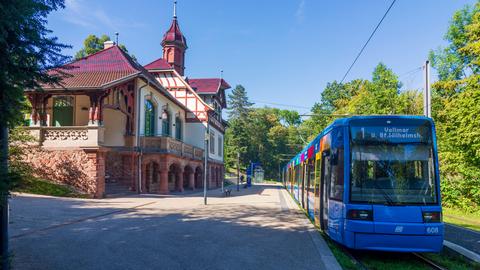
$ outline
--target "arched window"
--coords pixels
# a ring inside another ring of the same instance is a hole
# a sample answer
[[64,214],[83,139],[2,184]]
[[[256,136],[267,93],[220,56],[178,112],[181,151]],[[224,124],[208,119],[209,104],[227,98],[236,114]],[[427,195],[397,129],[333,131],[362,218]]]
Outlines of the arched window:
[[145,100],[145,136],[154,136],[155,134],[155,107],[153,103],[149,100]]
[[170,136],[170,114],[165,110],[162,115],[162,132],[163,136]]
[[182,140],[182,123],[180,117],[181,116],[177,116],[175,119],[175,136],[177,140]]

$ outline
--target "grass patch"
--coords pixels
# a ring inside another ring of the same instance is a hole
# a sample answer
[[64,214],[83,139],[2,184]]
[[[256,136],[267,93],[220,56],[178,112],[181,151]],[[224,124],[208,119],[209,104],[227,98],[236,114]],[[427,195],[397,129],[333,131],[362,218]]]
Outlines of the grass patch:
[[480,231],[480,210],[476,212],[472,213],[468,213],[460,210],[443,207],[443,218],[444,222],[450,223],[467,228],[474,230]]
[[18,186],[13,189],[13,191],[18,192],[52,196],[63,197],[87,198],[88,196],[87,194],[83,194],[76,191],[72,188],[68,186],[55,183],[42,179],[35,178],[31,177],[23,180]]
[[480,270],[480,264],[472,262],[454,252],[447,248],[444,248],[441,253],[437,254],[433,253],[428,253],[422,254],[426,257],[431,260],[447,269],[452,270],[462,270],[469,269]]
[[341,265],[342,269],[352,270],[356,270],[361,269],[361,268],[357,266],[357,265],[342,249],[338,244],[333,241],[326,235],[317,228],[318,231],[322,236],[332,252],[339,264]]
[[431,269],[431,267],[421,261],[412,254],[410,253],[389,252],[371,251],[354,251],[355,254],[368,269],[377,270],[381,270],[385,269],[392,270],[420,270]]

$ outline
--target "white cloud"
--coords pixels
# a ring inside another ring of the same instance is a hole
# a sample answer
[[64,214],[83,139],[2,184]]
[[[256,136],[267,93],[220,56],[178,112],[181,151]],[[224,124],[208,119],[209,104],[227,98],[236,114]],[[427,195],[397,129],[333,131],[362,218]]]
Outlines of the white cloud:
[[87,3],[83,0],[65,0],[65,7],[63,19],[68,22],[82,27],[91,28],[107,28],[113,31],[118,31],[122,28],[137,28],[146,26],[145,24],[137,22],[130,22],[120,18],[111,16],[106,12],[98,6],[95,6],[95,2],[91,3]]
[[303,22],[305,19],[305,0],[300,0],[300,1],[295,13],[295,17],[298,23],[303,23]]

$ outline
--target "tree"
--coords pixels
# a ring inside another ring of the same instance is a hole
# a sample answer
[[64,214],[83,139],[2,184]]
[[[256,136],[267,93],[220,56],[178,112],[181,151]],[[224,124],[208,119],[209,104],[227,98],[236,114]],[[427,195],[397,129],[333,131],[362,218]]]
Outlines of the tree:
[[[297,126],[301,124],[302,122],[301,118],[298,112],[297,111],[289,110],[278,110],[277,114],[282,122],[287,126]],[[275,113],[275,109],[273,109],[274,111]]]
[[12,175],[8,166],[8,128],[13,127],[20,122],[23,115],[20,113],[24,100],[23,89],[40,89],[40,83],[56,83],[60,78],[51,76],[43,71],[56,67],[66,62],[69,59],[60,52],[69,46],[59,43],[57,38],[49,35],[53,32],[46,28],[48,13],[64,7],[64,0],[5,0],[0,5],[0,140],[1,144],[0,159],[0,173],[1,181],[0,190],[2,215],[0,240],[2,244],[1,251],[3,269],[8,269],[8,246],[6,217],[8,205],[7,195],[11,185]]
[[468,64],[471,60],[469,56],[463,55],[460,51],[467,43],[466,26],[471,24],[473,15],[479,12],[480,7],[478,4],[472,7],[468,6],[455,12],[451,21],[447,32],[443,38],[450,44],[444,48],[438,48],[434,51],[431,51],[429,57],[433,67],[437,70],[438,76],[441,81],[454,80],[458,80],[464,78],[469,72]]
[[246,119],[250,110],[254,103],[253,103],[248,100],[247,93],[245,89],[242,85],[237,85],[228,96],[228,105],[229,109],[228,111],[228,115],[230,119],[238,118],[242,119]]
[[441,163],[442,185],[442,192],[445,205],[462,209],[468,211],[476,211],[480,206],[480,150],[480,124],[476,118],[480,113],[480,89],[479,85],[480,77],[480,2],[473,7],[466,7],[456,12],[453,17],[445,38],[449,43],[447,47],[430,53],[433,65],[439,71],[439,80],[433,86],[434,94],[433,115],[437,124],[437,132],[439,148],[439,158]]
[[229,120],[229,127],[227,130],[225,135],[226,139],[226,156],[227,166],[231,166],[236,163],[237,158],[237,154],[240,154],[240,161],[242,165],[246,165],[248,161],[247,153],[249,144],[249,139],[247,131],[250,120],[249,115],[253,103],[249,102],[245,88],[238,84],[228,97],[229,111],[228,110]]
[[[77,60],[102,50],[104,49],[104,42],[109,41],[111,41],[111,38],[107,35],[103,34],[102,36],[98,37],[94,34],[90,34],[84,41],[84,47],[78,51],[75,55],[75,59]],[[122,44],[119,45],[119,47],[128,54],[128,51],[126,47]],[[134,55],[130,54],[130,55],[136,62],[136,59]]]

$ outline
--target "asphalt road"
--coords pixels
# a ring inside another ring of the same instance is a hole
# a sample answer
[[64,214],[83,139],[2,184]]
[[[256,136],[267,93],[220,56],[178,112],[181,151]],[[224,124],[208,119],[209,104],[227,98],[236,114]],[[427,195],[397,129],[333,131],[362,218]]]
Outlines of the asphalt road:
[[463,228],[453,225],[445,223],[445,240],[447,240],[463,247],[480,255],[480,232],[475,231]]
[[303,215],[298,214],[286,192],[277,186],[257,187],[246,190],[242,188],[239,194],[233,189],[231,197],[225,198],[220,195],[218,190],[209,193],[217,196],[209,198],[209,204],[205,207],[201,193],[182,196],[142,196],[99,200],[67,199],[23,195],[14,197],[11,202],[11,242],[14,269],[242,269],[326,269],[324,262],[329,258],[322,239],[314,235]]

